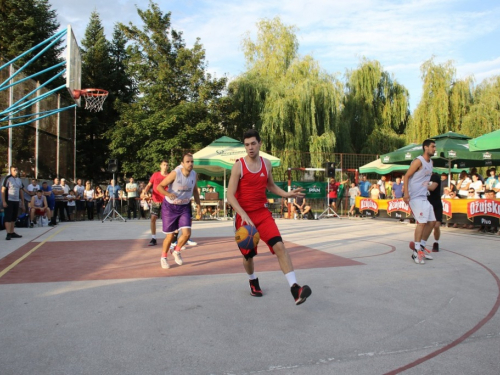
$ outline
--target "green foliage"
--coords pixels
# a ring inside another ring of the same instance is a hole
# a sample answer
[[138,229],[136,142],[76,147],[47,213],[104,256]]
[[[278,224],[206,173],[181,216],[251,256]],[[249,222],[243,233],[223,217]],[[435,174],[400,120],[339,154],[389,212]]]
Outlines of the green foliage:
[[119,103],[117,107],[121,117],[116,125],[108,134],[111,141],[110,147],[113,155],[121,159],[123,172],[139,177],[144,177],[158,169],[159,162],[165,158],[178,161],[180,153],[185,149],[199,148],[208,144],[222,134],[221,122],[226,121],[231,105],[221,97],[226,84],[226,79],[213,78],[205,72],[205,52],[198,38],[191,49],[186,46],[181,33],[171,28],[170,13],[163,14],[156,3],[150,2],[147,10],[138,9],[138,13],[144,24],[142,30],[133,24],[127,25],[119,24],[119,28],[130,42],[127,52],[129,56],[127,71],[137,85],[138,93],[131,104]]
[[404,145],[404,140],[401,135],[404,131],[409,121],[409,94],[406,88],[391,78],[390,74],[384,71],[379,62],[363,59],[358,68],[347,73],[347,80],[345,100],[345,108],[342,114],[342,123],[344,127],[342,131],[343,138],[336,150],[343,152],[368,153],[376,154],[391,151]]
[[[56,11],[51,9],[51,6],[48,0],[2,0],[0,7],[0,56],[7,61],[12,60],[26,51],[52,36],[57,32],[60,26],[57,20],[57,15]],[[55,45],[46,51],[36,60],[29,65],[24,71],[28,75],[42,71],[61,62],[62,40],[59,40]],[[38,76],[35,79],[41,82],[45,82],[64,68],[60,68],[57,70],[53,70]],[[20,67],[43,49],[40,48],[16,62],[16,66]],[[63,79],[59,78],[47,86],[53,88],[63,84]]]

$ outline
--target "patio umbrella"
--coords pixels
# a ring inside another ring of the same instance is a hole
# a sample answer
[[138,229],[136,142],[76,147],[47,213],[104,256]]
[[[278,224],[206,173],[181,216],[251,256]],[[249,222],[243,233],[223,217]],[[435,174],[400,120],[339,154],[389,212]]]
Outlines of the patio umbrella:
[[482,135],[482,136],[472,139],[468,141],[469,145],[470,151],[500,151],[500,130],[496,130],[496,131]]
[[[453,132],[449,132],[438,136],[432,137],[436,143],[436,154],[431,158],[435,167],[444,167],[451,171],[451,168],[457,168],[462,169],[464,168],[500,165],[500,152],[486,152],[482,153],[472,152],[469,149],[469,141],[470,137]],[[384,164],[410,164],[418,156],[422,154],[422,146],[419,144],[411,144],[393,152],[382,155],[381,159]]]
[[[377,159],[359,168],[359,172],[364,174],[369,173],[376,173],[382,175],[390,173],[397,171],[406,172],[409,168],[409,164],[386,164],[382,163],[381,159]],[[448,169],[444,168],[434,167],[433,171],[437,173],[448,173]],[[462,172],[461,169],[452,168],[451,172],[456,173]]]
[[[216,177],[224,176],[224,216],[226,219],[226,179],[227,171],[230,171],[236,160],[247,155],[243,143],[227,136],[223,136],[210,144],[201,150],[193,154],[194,162],[194,168],[196,172]],[[273,167],[278,167],[280,164],[280,159],[264,152],[260,151],[259,155],[269,160],[270,160]]]

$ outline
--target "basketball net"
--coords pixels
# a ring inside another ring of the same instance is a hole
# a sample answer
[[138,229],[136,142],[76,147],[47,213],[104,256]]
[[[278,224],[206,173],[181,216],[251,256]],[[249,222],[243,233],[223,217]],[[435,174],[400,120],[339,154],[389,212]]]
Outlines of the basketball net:
[[84,98],[85,102],[85,109],[91,111],[98,112],[103,110],[103,104],[106,99],[108,95],[108,91],[100,89],[83,89],[78,92],[75,92],[75,97],[77,100],[80,96]]

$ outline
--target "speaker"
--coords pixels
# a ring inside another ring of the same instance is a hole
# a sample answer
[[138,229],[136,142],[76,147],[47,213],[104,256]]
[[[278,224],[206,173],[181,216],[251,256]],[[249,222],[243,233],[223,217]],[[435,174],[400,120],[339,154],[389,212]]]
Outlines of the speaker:
[[333,162],[326,162],[325,165],[325,170],[328,177],[335,177],[335,163]]
[[109,159],[108,166],[108,172],[115,173],[119,172],[118,171],[118,159]]

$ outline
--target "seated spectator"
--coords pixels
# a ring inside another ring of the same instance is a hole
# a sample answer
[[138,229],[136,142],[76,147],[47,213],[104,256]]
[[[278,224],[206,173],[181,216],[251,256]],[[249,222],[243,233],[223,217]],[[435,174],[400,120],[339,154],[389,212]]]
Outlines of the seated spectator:
[[472,174],[472,182],[469,186],[469,191],[471,188],[475,190],[477,196],[480,197],[484,190],[483,184],[481,180],[479,180],[479,176],[476,172],[476,174]]
[[26,212],[27,212],[33,196],[35,196],[37,191],[41,188],[38,184],[36,179],[32,179],[31,182],[24,191],[24,195],[26,208]]
[[356,197],[361,195],[359,194],[361,194],[359,189],[354,182],[351,182],[351,186],[348,193],[349,195],[349,201],[350,209],[348,213],[348,215],[354,216],[355,201]]
[[472,181],[468,176],[466,171],[465,170],[460,173],[460,177],[458,181],[456,186],[458,190],[458,196],[461,198],[467,198],[469,193],[468,190],[469,190],[469,186],[472,182]]
[[495,168],[491,168],[488,172],[489,176],[486,180],[485,183],[485,189],[488,190],[493,190],[493,189],[498,182],[499,180],[497,176],[496,175],[496,170]]
[[451,198],[450,193],[451,193],[451,189],[449,187],[446,187],[443,189],[443,193],[441,197],[443,199],[449,199]]
[[55,197],[53,193],[51,188],[45,180],[42,184],[42,185],[41,189],[47,201],[48,206],[51,211],[51,220],[49,224],[49,226],[53,226],[57,225],[56,221],[55,208]]
[[378,185],[372,185],[370,189],[370,198],[375,200],[379,199],[380,191],[378,188]]
[[478,199],[479,197],[479,196],[475,190],[474,188],[469,188],[468,192],[467,199]]
[[39,188],[36,193],[32,198],[30,204],[30,227],[33,228],[34,224],[34,220],[35,216],[41,216],[39,217],[45,216],[49,221],[51,218],[51,211],[48,205],[46,197],[43,195],[43,191]]
[[303,218],[307,217],[307,215],[311,209],[310,205],[306,205],[306,202],[305,197],[299,197],[294,199],[294,201],[291,208],[294,215],[294,219],[296,214],[302,214]]

